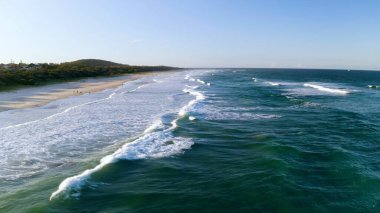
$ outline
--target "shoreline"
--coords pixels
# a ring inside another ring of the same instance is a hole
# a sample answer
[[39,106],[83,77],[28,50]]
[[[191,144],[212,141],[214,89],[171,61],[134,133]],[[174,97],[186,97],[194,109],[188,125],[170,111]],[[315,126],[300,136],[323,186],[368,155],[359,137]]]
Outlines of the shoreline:
[[[2,95],[7,96],[0,101],[0,112],[9,110],[29,108],[38,107],[45,105],[51,102],[56,100],[63,99],[73,96],[78,96],[90,93],[93,93],[120,86],[126,82],[136,80],[143,77],[158,74],[162,72],[143,72],[145,73],[131,74],[127,74],[114,77],[102,78],[89,78],[71,82],[45,85],[40,87],[36,87],[24,88],[0,93],[0,97]],[[21,93],[27,93],[24,95]]]

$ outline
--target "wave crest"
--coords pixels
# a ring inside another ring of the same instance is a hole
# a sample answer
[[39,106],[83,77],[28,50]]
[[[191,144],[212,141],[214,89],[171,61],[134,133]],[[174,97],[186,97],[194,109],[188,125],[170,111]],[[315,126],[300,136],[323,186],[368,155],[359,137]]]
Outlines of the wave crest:
[[319,85],[315,84],[305,83],[304,86],[306,87],[310,87],[316,89],[320,91],[332,93],[337,94],[345,95],[349,93],[349,91],[339,89],[335,89],[329,88]]

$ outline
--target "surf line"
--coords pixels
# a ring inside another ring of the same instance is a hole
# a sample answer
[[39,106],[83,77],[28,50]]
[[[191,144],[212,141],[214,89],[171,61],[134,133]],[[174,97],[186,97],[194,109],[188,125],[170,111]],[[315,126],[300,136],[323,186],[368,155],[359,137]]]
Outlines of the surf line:
[[[121,85],[120,87],[114,90],[114,92],[107,97],[102,99],[97,100],[88,102],[74,106],[68,108],[61,112],[51,115],[47,117],[19,124],[9,126],[1,128],[0,129],[1,130],[11,129],[12,128],[26,125],[34,123],[45,120],[49,120],[50,119],[66,113],[72,110],[83,106],[92,104],[100,102],[111,99],[112,98],[118,93],[115,93],[123,87]],[[145,85],[140,85],[140,86],[132,90],[125,92],[124,92],[120,94],[130,93],[135,91],[143,87]]]
[[[199,92],[193,90],[185,89],[182,91],[196,97],[187,103],[189,104],[184,106],[179,110],[177,118],[170,123],[170,127],[158,132],[156,130],[162,125],[162,121],[156,121],[150,126],[135,140],[124,145],[113,153],[104,157],[100,160],[100,164],[91,169],[86,170],[80,174],[64,179],[59,185],[57,190],[52,193],[49,200],[53,200],[56,196],[70,192],[71,190],[75,190],[78,196],[81,188],[85,183],[86,180],[90,178],[92,174],[100,170],[109,164],[114,163],[121,159],[137,159],[161,157],[165,157],[179,152],[185,149],[189,149],[194,142],[190,139],[175,137],[170,133],[178,127],[177,122],[186,115],[187,111],[195,104],[199,101],[205,99],[205,96]],[[69,197],[70,193],[65,195]]]
[[207,82],[204,81],[200,79],[196,79],[192,78],[188,73],[184,78],[184,79],[189,81],[192,82],[196,82],[209,86],[211,86],[211,83]]
[[306,83],[304,85],[305,87],[309,87],[322,91],[332,93],[340,94],[345,95],[349,93],[348,91],[339,89],[333,89],[329,88],[314,84]]

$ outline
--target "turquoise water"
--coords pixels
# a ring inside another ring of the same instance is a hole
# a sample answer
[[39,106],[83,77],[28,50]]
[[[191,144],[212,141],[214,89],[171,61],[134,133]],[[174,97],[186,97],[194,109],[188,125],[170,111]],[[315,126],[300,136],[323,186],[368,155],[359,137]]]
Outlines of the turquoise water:
[[36,109],[6,111],[0,113],[0,117],[4,122],[0,126],[1,155],[5,156],[0,168],[0,212],[244,212],[380,212],[380,91],[367,85],[380,85],[380,72],[325,70],[257,69],[219,69],[213,70],[190,70],[144,78],[105,92],[61,100]]

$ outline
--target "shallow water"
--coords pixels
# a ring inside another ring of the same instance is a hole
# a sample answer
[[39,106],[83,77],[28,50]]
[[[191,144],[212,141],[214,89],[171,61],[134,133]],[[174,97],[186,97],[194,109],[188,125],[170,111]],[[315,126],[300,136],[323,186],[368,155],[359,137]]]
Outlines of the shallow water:
[[0,211],[11,212],[63,212],[67,211],[102,212],[151,212],[214,211],[305,212],[357,211],[380,212],[380,126],[380,90],[368,88],[368,85],[379,85],[380,73],[376,72],[324,70],[238,69],[217,69],[213,70],[191,70],[145,78],[129,82],[118,88],[52,102],[42,107],[20,110],[11,110],[0,113],[0,153],[3,158],[0,162]]

